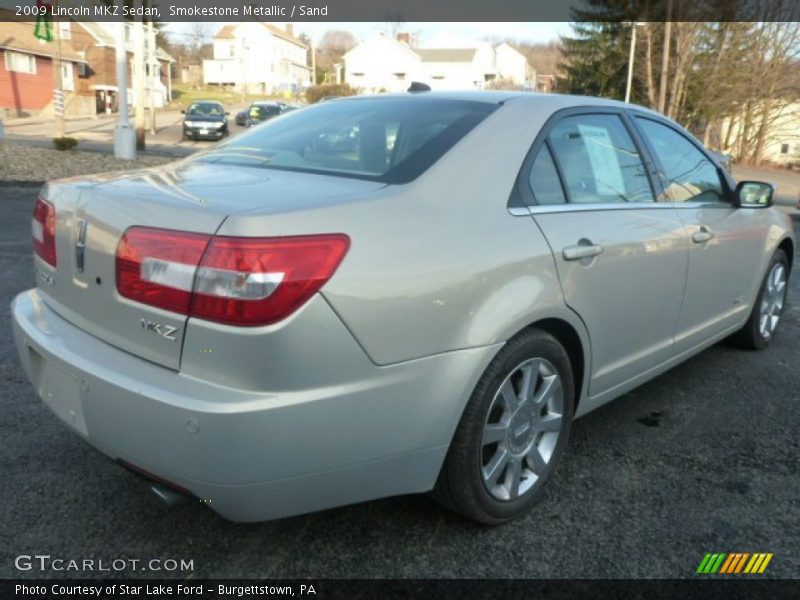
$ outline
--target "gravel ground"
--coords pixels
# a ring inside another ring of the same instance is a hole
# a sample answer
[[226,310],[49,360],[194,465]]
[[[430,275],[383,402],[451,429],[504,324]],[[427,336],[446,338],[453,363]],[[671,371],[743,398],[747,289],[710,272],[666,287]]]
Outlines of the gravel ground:
[[95,152],[87,152],[79,150],[63,151],[41,148],[8,140],[0,140],[0,183],[21,182],[37,182],[63,177],[143,167],[158,166],[176,159],[162,156],[140,155],[134,162],[117,159],[111,155]]
[[[394,498],[264,524],[232,524],[198,503],[185,503],[171,510],[159,506],[139,479],[111,462],[64,428],[35,395],[19,365],[11,338],[9,304],[15,294],[31,286],[30,217],[37,189],[31,185],[0,185],[0,273],[0,462],[0,577],[89,576],[93,573],[16,571],[13,558],[20,554],[46,554],[69,559],[168,558],[194,560],[194,577],[482,577],[523,578],[692,577],[705,552],[775,552],[766,575],[787,578],[800,575],[800,303],[789,303],[781,330],[769,351],[756,353],[719,345],[576,422],[565,457],[539,506],[525,519],[503,527],[482,528],[448,514],[423,495]],[[66,165],[73,172],[118,167],[118,162],[92,155],[87,166]],[[800,298],[800,276],[791,280],[790,298]],[[164,576],[158,572],[126,572],[138,576]],[[0,156],[0,169],[9,169]]]

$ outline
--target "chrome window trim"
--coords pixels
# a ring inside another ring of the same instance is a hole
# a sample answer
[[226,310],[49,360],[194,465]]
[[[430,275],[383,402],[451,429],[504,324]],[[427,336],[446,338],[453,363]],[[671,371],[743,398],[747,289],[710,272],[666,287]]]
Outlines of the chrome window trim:
[[539,214],[567,213],[576,212],[622,210],[667,209],[673,208],[678,209],[715,208],[734,208],[731,204],[723,202],[706,203],[702,202],[641,202],[637,203],[599,203],[544,205],[537,205],[525,207],[508,207],[509,213],[514,216],[525,216]]

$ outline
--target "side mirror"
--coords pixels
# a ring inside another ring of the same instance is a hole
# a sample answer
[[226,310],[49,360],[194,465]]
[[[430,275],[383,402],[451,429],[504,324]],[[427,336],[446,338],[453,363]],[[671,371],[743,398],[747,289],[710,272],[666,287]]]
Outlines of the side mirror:
[[743,181],[738,183],[735,193],[737,202],[739,208],[767,208],[772,206],[775,192],[775,187],[770,183],[754,181]]
[[229,110],[228,112],[227,110],[224,114],[227,116],[231,115],[230,114]]
[[183,109],[179,112],[182,114],[186,114],[186,113],[185,109]]

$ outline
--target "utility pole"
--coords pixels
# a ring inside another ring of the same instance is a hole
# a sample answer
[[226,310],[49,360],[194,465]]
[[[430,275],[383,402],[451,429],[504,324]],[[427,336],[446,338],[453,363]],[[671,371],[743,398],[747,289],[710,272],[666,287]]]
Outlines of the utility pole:
[[155,102],[154,93],[159,76],[158,69],[158,63],[156,51],[156,41],[155,28],[152,20],[149,20],[147,29],[148,35],[148,41],[149,86],[148,84],[150,132],[152,135],[156,135],[156,127]]
[[633,75],[635,54],[636,34],[637,27],[642,24],[633,21],[631,24],[631,39],[629,57],[627,79],[625,97],[625,102],[629,104],[632,85],[632,79]]
[[666,106],[666,93],[668,73],[670,48],[671,27],[672,5],[672,0],[667,0],[667,10],[664,34],[664,38],[659,90],[658,111],[664,114]]
[[[65,137],[65,121],[64,117],[65,107],[65,100],[63,86],[63,73],[60,22],[54,20],[55,36],[55,54],[53,64],[55,73],[54,82],[55,87],[54,92],[54,112],[57,132],[59,137]],[[55,11],[58,5],[58,1],[53,3],[53,10]]]
[[[115,56],[118,94],[117,92],[119,120],[114,132],[114,149],[115,157],[128,160],[136,159],[136,144],[135,133],[129,124],[128,105],[128,63],[126,47],[126,23],[122,21],[117,24]],[[117,0],[118,12],[122,14],[124,0]]]
[[145,116],[144,81],[145,75],[144,46],[144,34],[143,21],[135,21],[131,22],[134,29],[134,75],[133,79],[134,89],[134,114],[135,124],[136,146],[137,151],[145,151]]
[[316,29],[315,24],[313,21],[311,24],[311,34],[310,38],[311,54],[311,67],[312,71],[311,84],[312,86],[316,85],[316,50],[315,41]]

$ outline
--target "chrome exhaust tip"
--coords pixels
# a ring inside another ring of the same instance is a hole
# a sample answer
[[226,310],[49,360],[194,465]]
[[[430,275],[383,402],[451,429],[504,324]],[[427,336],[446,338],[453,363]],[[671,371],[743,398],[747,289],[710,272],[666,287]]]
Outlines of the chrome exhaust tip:
[[176,506],[186,500],[186,496],[168,488],[160,484],[157,483],[152,485],[150,489],[157,499],[161,501],[166,507],[171,508]]

